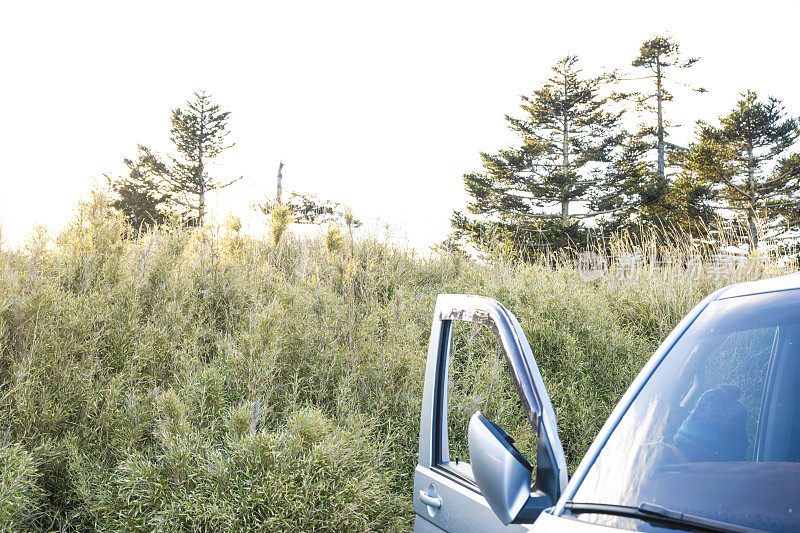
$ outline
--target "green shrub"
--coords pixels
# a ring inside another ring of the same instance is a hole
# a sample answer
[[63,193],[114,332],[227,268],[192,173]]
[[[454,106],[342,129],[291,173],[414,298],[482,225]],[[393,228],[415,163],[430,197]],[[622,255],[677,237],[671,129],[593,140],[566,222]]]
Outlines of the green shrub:
[[[437,293],[473,293],[496,297],[518,316],[529,338],[555,407],[570,467],[574,468],[620,395],[667,332],[700,298],[731,280],[722,276],[617,279],[612,276],[585,284],[570,265],[523,264],[500,258],[477,262],[459,255],[424,258],[372,238],[332,246],[330,236],[299,240],[286,232],[276,245],[233,234],[217,238],[208,230],[163,226],[130,241],[119,220],[98,197],[50,248],[41,234],[23,251],[0,251],[0,423],[4,429],[0,454],[0,525],[5,529],[138,531],[323,530],[332,531],[410,529],[413,519],[411,499],[425,361],[433,309]],[[457,403],[464,416],[492,394],[500,372],[493,351],[472,350],[461,368],[463,398]],[[505,400],[489,408],[530,450],[532,437]]]
[[33,457],[19,444],[0,446],[0,531],[13,531],[32,530],[36,520],[42,510],[42,492],[37,482],[38,475]]

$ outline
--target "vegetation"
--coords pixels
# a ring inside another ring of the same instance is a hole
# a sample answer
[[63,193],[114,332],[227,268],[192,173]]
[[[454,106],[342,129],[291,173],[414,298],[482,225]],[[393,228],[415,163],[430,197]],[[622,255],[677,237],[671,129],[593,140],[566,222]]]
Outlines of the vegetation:
[[185,211],[184,215],[190,224],[203,226],[206,212],[206,193],[226,187],[236,182],[239,178],[223,182],[209,174],[207,167],[211,161],[233,145],[226,144],[226,139],[229,133],[228,122],[230,112],[222,111],[219,105],[213,103],[209,95],[202,91],[193,93],[194,98],[186,103],[185,108],[172,109],[171,120],[171,138],[179,157],[173,157],[173,168],[164,176],[175,194],[174,199]]
[[[292,192],[286,203],[281,202],[280,197],[274,200],[266,196],[262,204],[256,204],[252,206],[266,216],[272,216],[277,209],[284,208],[291,214],[293,222],[299,224],[314,224],[318,225],[329,224],[344,225],[345,221],[347,208],[341,204],[328,200],[322,200],[313,194]],[[356,225],[361,225],[359,220]]]
[[524,118],[505,117],[511,128],[520,138],[521,146],[503,150],[496,154],[481,154],[486,172],[466,174],[463,180],[472,200],[469,206],[470,213],[493,216],[496,222],[473,221],[458,213],[452,219],[457,231],[477,240],[488,233],[500,230],[512,237],[518,248],[525,248],[524,240],[530,242],[534,233],[546,234],[540,241],[561,246],[569,245],[560,236],[567,236],[580,241],[581,228],[571,224],[571,219],[581,219],[599,215],[593,209],[579,214],[569,209],[582,201],[584,206],[589,204],[597,191],[603,164],[609,162],[611,150],[620,142],[619,124],[621,113],[608,112],[609,97],[600,97],[599,92],[609,77],[586,78],[582,76],[577,56],[568,56],[558,61],[552,69],[553,75],[530,97],[522,97]]
[[699,123],[699,142],[691,149],[687,166],[710,183],[716,185],[725,201],[725,208],[744,214],[747,224],[749,246],[754,249],[758,246],[757,220],[779,221],[788,209],[798,209],[796,196],[800,187],[800,154],[784,155],[800,136],[799,121],[786,117],[781,101],[770,97],[767,102],[760,102],[755,91],[746,91],[731,113],[720,118],[720,127]]
[[168,215],[168,206],[172,198],[169,192],[164,188],[164,178],[169,171],[166,165],[147,147],[139,145],[136,160],[125,158],[124,163],[128,169],[128,177],[113,178],[107,175],[110,189],[116,196],[111,205],[122,213],[126,222],[132,229],[134,236],[138,236],[141,230],[166,222]]
[[[233,228],[216,238],[211,228],[187,228],[177,224],[149,228],[133,240],[122,216],[98,194],[52,245],[42,232],[22,251],[0,250],[0,530],[44,530],[266,530],[403,530],[412,527],[411,494],[427,343],[436,294],[450,292],[476,293],[498,298],[519,317],[539,362],[557,413],[571,470],[575,466],[626,386],[668,331],[702,296],[735,279],[772,274],[768,263],[748,269],[686,270],[688,250],[675,249],[674,271],[621,270],[589,284],[569,264],[520,263],[498,255],[483,265],[456,253],[426,259],[372,238],[357,240],[334,229],[317,238],[297,240],[288,231],[274,242],[249,239]],[[488,366],[487,372],[462,372],[459,387],[472,406],[481,406],[501,371],[491,353],[473,349],[462,368]],[[619,240],[617,252],[647,254],[652,243]],[[492,407],[499,422],[515,432],[510,404]]]
[[[464,174],[463,180],[470,199],[466,213],[456,211],[451,219],[453,233],[446,246],[469,244],[484,251],[500,241],[515,254],[535,258],[554,250],[584,249],[592,246],[592,238],[609,239],[620,230],[631,232],[667,227],[692,238],[714,239],[714,228],[720,216],[751,228],[746,240],[751,250],[758,247],[756,228],[760,221],[779,234],[798,224],[800,209],[800,154],[792,150],[800,133],[799,121],[786,115],[780,101],[772,97],[761,103],[754,92],[746,91],[730,113],[720,118],[720,126],[697,122],[696,141],[686,148],[667,141],[672,124],[664,105],[674,101],[673,91],[679,87],[675,74],[696,64],[699,58],[682,58],[678,43],[670,37],[656,36],[644,42],[630,65],[636,70],[627,74],[615,71],[592,77],[582,76],[576,56],[565,57],[553,67],[554,75],[529,97],[522,96],[523,118],[506,117],[518,143],[495,154],[482,153],[483,171]],[[623,116],[642,120],[635,132],[622,130]],[[629,92],[612,90],[614,84],[635,89]],[[787,250],[798,244],[795,232],[787,246]]]
[[[664,103],[672,101],[674,96],[666,89],[667,75],[670,69],[675,68],[684,69],[692,67],[700,59],[695,57],[685,60],[680,57],[680,47],[672,38],[663,36],[656,36],[642,43],[638,56],[632,61],[632,66],[650,71],[645,75],[645,79],[651,79],[654,83],[651,91],[635,94],[635,100],[639,109],[656,113],[655,126],[642,128],[644,132],[655,135],[657,155],[656,177],[661,180],[666,179],[666,127],[671,124],[664,116]],[[701,87],[698,92],[706,92]]]
[[127,158],[122,161],[128,168],[128,177],[107,177],[113,207],[123,213],[127,221],[134,229],[134,236],[138,236],[140,230],[164,222],[171,216],[180,217],[184,224],[191,226],[203,225],[206,214],[206,196],[208,192],[227,187],[242,178],[223,181],[209,173],[209,164],[233,144],[227,144],[229,112],[222,110],[205,91],[197,91],[184,107],[173,109],[171,113],[171,139],[175,147],[176,154],[170,156],[171,164],[164,163],[159,155],[143,145],[138,146],[138,157],[135,161]]
[[[782,247],[787,254],[797,253],[800,243],[795,230],[800,220],[800,152],[795,150],[800,133],[800,120],[787,115],[781,102],[772,96],[761,102],[754,91],[745,91],[733,110],[719,119],[719,126],[697,121],[695,140],[686,148],[667,141],[672,123],[666,104],[674,104],[674,92],[680,85],[677,74],[695,65],[699,59],[682,57],[678,43],[669,36],[656,36],[644,42],[630,64],[634,72],[613,71],[590,76],[583,73],[578,56],[569,55],[556,62],[551,75],[531,96],[522,96],[522,117],[505,116],[510,128],[518,136],[515,145],[482,155],[483,171],[464,174],[463,182],[470,199],[466,210],[452,213],[452,234],[439,246],[446,249],[476,248],[484,253],[500,243],[514,256],[540,261],[556,250],[561,253],[589,249],[598,241],[608,242],[616,233],[660,230],[661,237],[671,241],[673,234],[696,240],[715,240],[720,220],[744,225],[749,231],[744,241],[751,250],[758,250],[757,225],[762,224],[785,237]],[[209,172],[207,165],[232,145],[227,144],[229,114],[201,90],[184,107],[172,110],[170,134],[176,150],[167,166],[150,150],[140,145],[138,161],[125,159],[129,177],[108,180],[115,208],[123,212],[137,237],[139,230],[177,215],[187,226],[202,225],[206,215],[206,193],[234,184],[239,178],[224,182]],[[283,161],[278,167],[276,194],[251,207],[266,216],[275,243],[290,223],[347,226],[360,226],[344,205],[306,193],[292,192],[283,200]],[[639,119],[638,129],[627,131],[624,125]],[[616,91],[622,85],[631,91]]]

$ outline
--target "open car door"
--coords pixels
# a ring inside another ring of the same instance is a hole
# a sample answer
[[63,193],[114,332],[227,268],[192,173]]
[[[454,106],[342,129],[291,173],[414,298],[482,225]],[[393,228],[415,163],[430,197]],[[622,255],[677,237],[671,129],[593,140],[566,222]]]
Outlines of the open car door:
[[[517,319],[497,301],[484,297],[464,295],[440,295],[437,300],[428,352],[421,418],[418,464],[415,471],[414,492],[415,531],[522,531],[527,523],[532,523],[543,509],[554,505],[567,483],[567,471],[563,450],[557,432],[555,415],[530,347]],[[448,437],[448,377],[451,360],[451,334],[454,323],[460,321],[478,323],[491,331],[506,362],[527,419],[537,436],[535,477],[531,475],[532,467],[501,428],[479,413],[472,415],[469,430],[470,464],[456,459],[451,461]]]

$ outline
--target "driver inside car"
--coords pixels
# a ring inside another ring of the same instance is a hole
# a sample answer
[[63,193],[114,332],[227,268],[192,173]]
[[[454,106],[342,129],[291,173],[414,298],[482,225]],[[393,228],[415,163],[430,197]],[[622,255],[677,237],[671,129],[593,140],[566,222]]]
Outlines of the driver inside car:
[[734,384],[722,384],[703,393],[699,398],[695,407],[683,422],[674,436],[674,444],[690,462],[744,461],[748,443],[746,432],[747,411],[740,399],[741,393],[739,387]]

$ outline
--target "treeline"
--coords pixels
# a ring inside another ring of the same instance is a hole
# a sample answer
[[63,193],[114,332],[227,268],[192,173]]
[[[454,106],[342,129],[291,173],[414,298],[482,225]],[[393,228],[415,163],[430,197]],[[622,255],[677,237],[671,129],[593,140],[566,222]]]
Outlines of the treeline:
[[[174,152],[165,156],[157,154],[147,146],[139,145],[135,158],[123,158],[128,173],[121,176],[106,175],[113,208],[121,212],[135,239],[148,229],[170,220],[186,226],[203,226],[207,216],[206,198],[208,193],[233,185],[243,177],[220,177],[209,172],[209,164],[234,143],[228,143],[230,112],[222,110],[205,91],[196,91],[183,107],[172,109],[170,135]],[[311,194],[292,192],[286,200],[282,198],[282,175],[283,161],[278,168],[276,196],[264,198],[262,202],[253,204],[252,208],[268,216],[272,237],[276,243],[290,223],[321,224],[328,223],[335,224],[328,232],[337,235],[337,224],[350,229],[361,224],[344,205],[331,201],[322,200]]]
[[[656,36],[642,44],[629,72],[616,71],[592,77],[583,74],[578,56],[567,56],[552,66],[552,75],[532,95],[522,97],[521,117],[505,116],[517,139],[515,146],[482,155],[483,171],[465,174],[462,180],[471,199],[466,212],[454,212],[451,222],[454,231],[447,244],[459,247],[469,242],[481,250],[499,243],[524,257],[535,257],[548,250],[580,249],[590,241],[603,240],[622,230],[636,233],[656,228],[705,239],[713,238],[715,222],[724,217],[726,224],[737,226],[751,250],[758,246],[760,229],[776,236],[800,223],[800,154],[792,150],[800,134],[799,119],[787,115],[780,100],[747,90],[716,125],[697,121],[694,140],[686,147],[668,141],[672,128],[670,107],[680,86],[700,93],[706,90],[686,83],[684,72],[696,64],[699,58],[682,56],[678,43],[670,37]],[[638,128],[631,132],[623,126],[627,116],[638,118]]]

